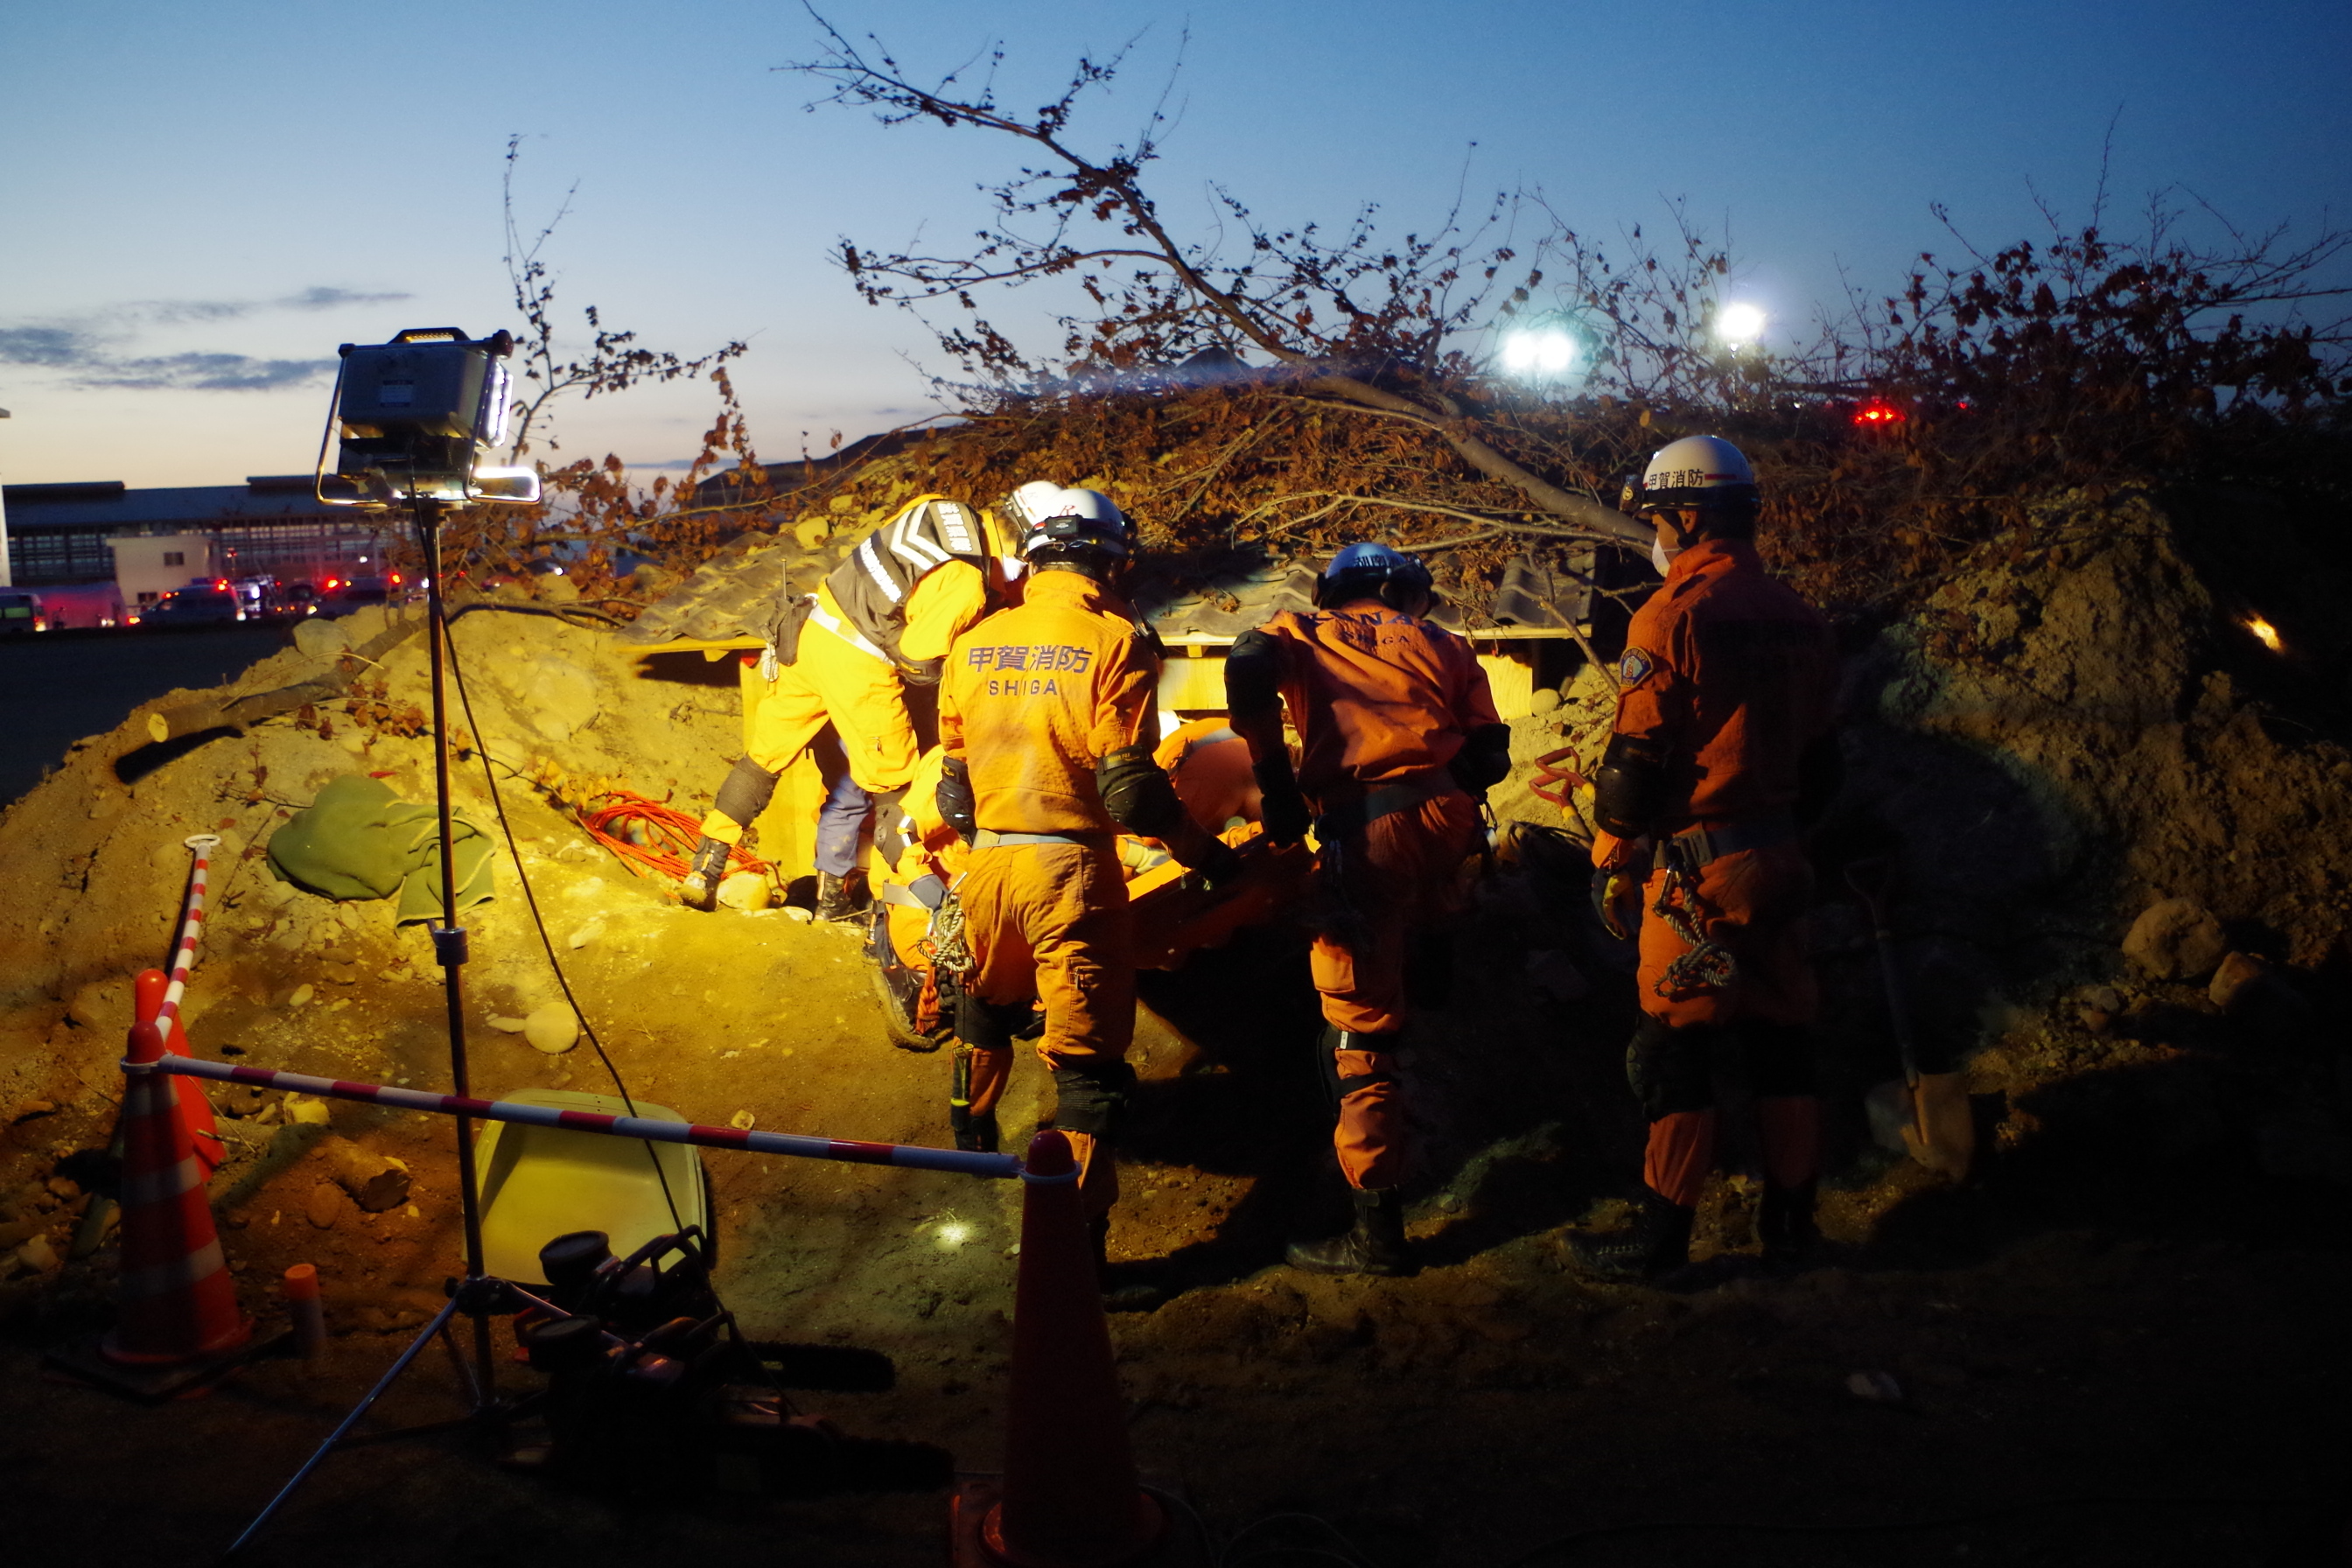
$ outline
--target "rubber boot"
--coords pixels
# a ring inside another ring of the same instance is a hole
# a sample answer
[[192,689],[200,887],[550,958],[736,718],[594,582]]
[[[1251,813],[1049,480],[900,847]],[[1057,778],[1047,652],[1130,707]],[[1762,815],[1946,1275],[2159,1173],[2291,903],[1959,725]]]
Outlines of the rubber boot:
[[1108,1262],[1107,1250],[1109,1218],[1106,1215],[1089,1221],[1088,1232],[1105,1311],[1109,1312],[1154,1310],[1166,1300],[1168,1292],[1160,1286],[1132,1277],[1132,1266],[1114,1266]]
[[856,920],[866,911],[866,900],[860,895],[862,889],[853,892],[852,878],[836,876],[819,871],[814,914],[819,921],[840,922]]
[[1631,1282],[1654,1279],[1686,1266],[1695,1210],[1676,1205],[1654,1191],[1644,1189],[1632,1223],[1618,1230],[1602,1233],[1571,1233],[1569,1244],[1571,1257],[1580,1272],[1603,1280]]
[[1355,1222],[1348,1232],[1318,1243],[1293,1243],[1286,1249],[1286,1260],[1292,1266],[1312,1272],[1399,1277],[1413,1272],[1412,1260],[1404,1232],[1404,1217],[1401,1197],[1394,1189],[1358,1189],[1354,1191]]
[[700,839],[691,860],[688,871],[679,885],[678,900],[684,907],[709,913],[717,908],[719,885],[724,879],[732,847],[716,838],[706,836]]
[[1793,1269],[1803,1263],[1820,1241],[1814,1213],[1817,1184],[1810,1180],[1797,1187],[1784,1187],[1767,1183],[1759,1209],[1757,1227],[1764,1265],[1774,1269]]

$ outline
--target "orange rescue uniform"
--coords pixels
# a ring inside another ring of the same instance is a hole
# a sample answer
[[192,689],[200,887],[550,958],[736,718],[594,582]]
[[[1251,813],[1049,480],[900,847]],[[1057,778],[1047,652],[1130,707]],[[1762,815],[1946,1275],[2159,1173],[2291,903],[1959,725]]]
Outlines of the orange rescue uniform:
[[[1448,910],[1482,826],[1478,806],[1447,771],[1470,733],[1499,722],[1487,679],[1466,641],[1429,623],[1368,598],[1339,610],[1284,614],[1261,629],[1281,652],[1283,701],[1301,742],[1298,784],[1318,815],[1320,848],[1313,904],[1325,914],[1310,959],[1327,1024],[1352,1037],[1395,1036],[1406,1026],[1402,967],[1410,933]],[[1358,1188],[1392,1188],[1404,1174],[1404,1117],[1391,1049],[1335,1051],[1339,1102],[1335,1142],[1344,1174]],[[1251,731],[1252,745],[1264,754],[1282,738]]]
[[[1805,917],[1814,881],[1794,823],[1802,756],[1833,724],[1836,659],[1832,637],[1821,614],[1765,571],[1751,541],[1703,540],[1674,558],[1664,583],[1630,622],[1614,734],[1645,743],[1662,773],[1661,810],[1650,827],[1659,843],[1700,828],[1716,837],[1714,856],[1673,896],[1692,929],[1729,953],[1735,970],[1727,984],[1675,971],[1695,945],[1656,911],[1675,873],[1654,865],[1644,885],[1637,977],[1639,1003],[1649,1019],[1629,1052],[1629,1068],[1651,1123],[1643,1170],[1649,1188],[1685,1209],[1696,1205],[1713,1163],[1716,1114],[1709,1069],[1709,1026],[1736,1026],[1759,1115],[1768,1182],[1792,1190],[1811,1181],[1817,1164],[1821,1116],[1805,1030],[1817,1016],[1818,990],[1806,949]],[[1605,831],[1595,838],[1595,865],[1612,865],[1628,850]]]
[[[1129,913],[1113,823],[1095,784],[1099,758],[1153,738],[1160,659],[1124,598],[1080,573],[1048,568],[1031,576],[1023,604],[990,616],[954,641],[943,678],[939,717],[943,751],[968,769],[980,837],[956,890],[977,968],[964,982],[968,994],[996,1008],[1039,1002],[1045,1022],[1035,1049],[1049,1069],[1115,1079],[1120,1073],[1134,1033],[1135,993]],[[1089,1215],[1106,1214],[1117,1196],[1115,1166],[1097,1159],[1098,1132],[1070,1131]],[[975,1080],[994,1076],[993,1064],[974,1063]]]

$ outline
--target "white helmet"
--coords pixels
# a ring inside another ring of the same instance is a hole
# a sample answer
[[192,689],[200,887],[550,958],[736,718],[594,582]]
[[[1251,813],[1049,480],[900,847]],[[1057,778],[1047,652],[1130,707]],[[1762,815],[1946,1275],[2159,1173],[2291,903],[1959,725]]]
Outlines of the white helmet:
[[1061,487],[1045,481],[1032,481],[1020,486],[999,504],[1022,560],[1034,561],[1040,552],[1057,549],[1093,548],[1122,559],[1129,553],[1134,538],[1130,522],[1108,497],[1091,489]]
[[1751,466],[1737,447],[1716,436],[1691,436],[1673,442],[1654,453],[1637,488],[1629,486],[1628,510],[1636,511],[1666,508],[1709,507],[1757,501],[1759,494]]

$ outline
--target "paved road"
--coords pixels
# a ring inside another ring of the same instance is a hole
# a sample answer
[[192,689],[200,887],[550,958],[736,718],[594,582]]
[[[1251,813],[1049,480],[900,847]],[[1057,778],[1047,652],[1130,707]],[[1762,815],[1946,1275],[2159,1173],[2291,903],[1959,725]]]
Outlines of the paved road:
[[77,740],[111,730],[134,706],[176,688],[206,688],[221,683],[286,644],[290,632],[278,626],[243,625],[195,630],[148,631],[119,629],[0,637],[0,801],[18,799],[60,762],[68,746]]

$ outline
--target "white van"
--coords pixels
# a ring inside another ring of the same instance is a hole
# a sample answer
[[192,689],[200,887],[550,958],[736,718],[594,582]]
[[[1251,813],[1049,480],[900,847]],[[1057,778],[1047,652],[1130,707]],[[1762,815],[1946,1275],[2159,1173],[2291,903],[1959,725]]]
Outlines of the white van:
[[0,635],[18,635],[49,630],[49,620],[37,595],[25,589],[7,587],[0,589]]

